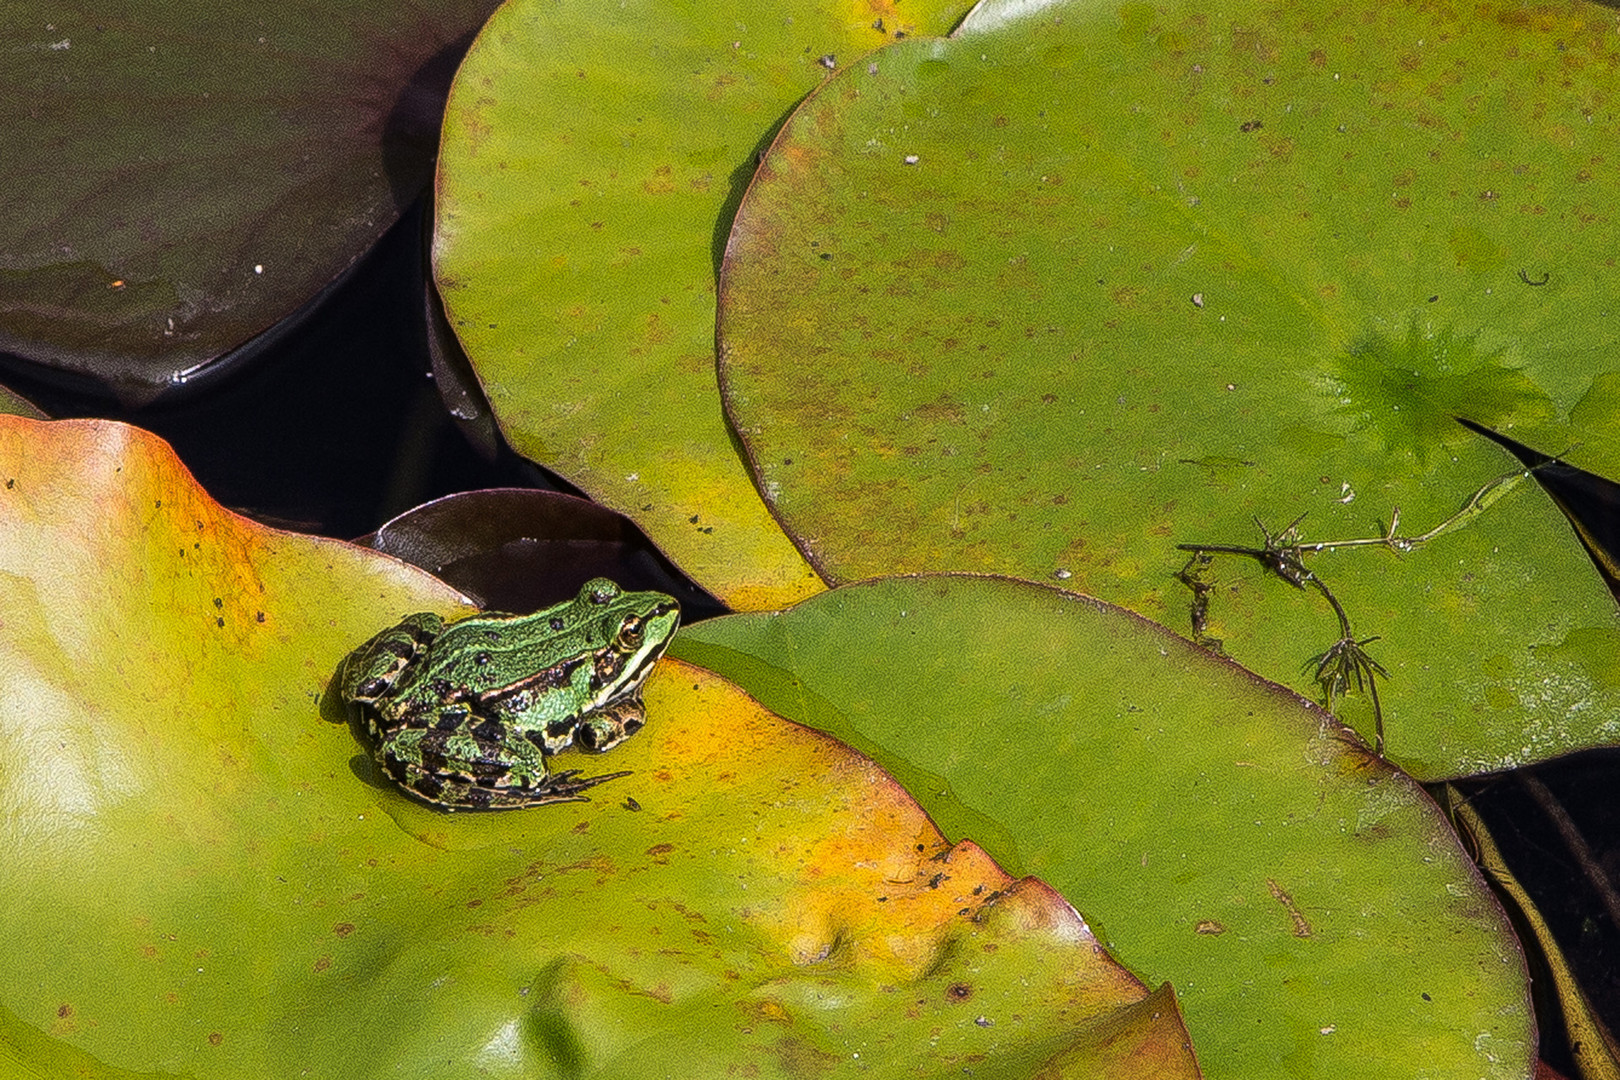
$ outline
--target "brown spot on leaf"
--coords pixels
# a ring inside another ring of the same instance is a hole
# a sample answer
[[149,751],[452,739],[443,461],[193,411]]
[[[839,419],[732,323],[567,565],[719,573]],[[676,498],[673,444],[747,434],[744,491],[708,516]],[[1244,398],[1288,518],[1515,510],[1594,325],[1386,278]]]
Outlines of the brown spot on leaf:
[[791,1015],[777,1002],[766,1000],[750,1005],[744,1005],[755,1021],[766,1023],[773,1023],[791,1026],[793,1021]]
[[1287,891],[1282,888],[1274,879],[1267,878],[1268,888],[1272,895],[1288,914],[1294,925],[1294,936],[1302,938],[1308,938],[1312,936],[1312,931],[1308,922]]
[[808,1076],[824,1074],[844,1064],[843,1059],[819,1048],[789,1037],[784,1037],[771,1047],[778,1060],[781,1072],[790,1076]]
[[912,413],[916,418],[936,422],[944,421],[954,423],[965,423],[966,410],[963,404],[947,394],[942,394],[934,401],[920,405],[913,409]]
[[643,182],[643,189],[646,193],[654,195],[666,194],[675,191],[675,185],[672,179],[672,166],[665,164],[654,170],[654,176]]

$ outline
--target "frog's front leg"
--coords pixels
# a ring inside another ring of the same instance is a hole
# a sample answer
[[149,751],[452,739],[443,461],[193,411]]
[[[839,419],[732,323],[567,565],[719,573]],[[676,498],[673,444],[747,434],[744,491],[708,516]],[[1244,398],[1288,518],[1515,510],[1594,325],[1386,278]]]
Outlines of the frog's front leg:
[[426,800],[452,808],[503,809],[588,800],[581,794],[590,788],[629,773],[619,772],[579,779],[577,769],[550,773],[543,753],[526,740],[498,741],[479,737],[463,729],[447,731],[427,728],[404,728],[380,739],[374,753],[383,770],[403,787]]
[[639,697],[629,697],[608,705],[585,716],[578,725],[573,737],[574,744],[590,753],[601,753],[613,748],[641,729],[645,723],[645,706]]

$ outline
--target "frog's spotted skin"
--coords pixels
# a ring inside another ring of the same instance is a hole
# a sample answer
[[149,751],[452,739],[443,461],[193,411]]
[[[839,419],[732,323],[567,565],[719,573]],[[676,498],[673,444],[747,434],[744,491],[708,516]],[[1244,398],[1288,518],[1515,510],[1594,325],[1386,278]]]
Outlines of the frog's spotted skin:
[[344,694],[348,701],[374,701],[398,680],[400,673],[424,655],[429,644],[444,628],[443,618],[431,613],[418,613],[408,617],[396,626],[380,633],[345,659]]
[[606,578],[588,582],[574,599],[524,617],[488,611],[448,625],[430,613],[414,614],[360,646],[345,661],[338,685],[345,701],[361,710],[374,755],[385,773],[420,798],[452,808],[509,808],[584,800],[582,792],[623,772],[580,778],[577,770],[550,771],[546,759],[574,745],[591,753],[609,750],[644,726],[640,688],[679,625],[679,604],[659,592],[626,592]]

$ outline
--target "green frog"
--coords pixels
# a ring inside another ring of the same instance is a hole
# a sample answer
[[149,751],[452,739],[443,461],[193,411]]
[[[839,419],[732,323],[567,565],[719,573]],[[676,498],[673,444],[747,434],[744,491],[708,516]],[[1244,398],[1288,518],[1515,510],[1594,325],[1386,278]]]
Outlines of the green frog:
[[546,759],[572,746],[598,753],[612,748],[644,726],[641,687],[678,627],[680,610],[677,600],[660,592],[627,592],[607,578],[588,581],[575,598],[526,616],[485,611],[450,624],[432,613],[413,614],[359,646],[344,660],[338,686],[345,702],[361,711],[373,754],[383,771],[415,796],[449,808],[499,809],[588,800],[580,793],[626,772],[580,778],[579,770],[549,771]]

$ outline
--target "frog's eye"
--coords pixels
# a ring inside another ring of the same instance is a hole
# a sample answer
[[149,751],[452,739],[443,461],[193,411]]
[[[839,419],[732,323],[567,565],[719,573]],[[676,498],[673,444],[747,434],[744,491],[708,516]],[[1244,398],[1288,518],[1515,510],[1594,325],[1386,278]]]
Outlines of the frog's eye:
[[621,626],[616,641],[616,646],[622,651],[632,651],[640,646],[644,639],[643,622],[637,618],[629,618]]
[[379,677],[368,680],[357,687],[354,696],[363,699],[375,698],[384,692],[389,684],[387,679]]

